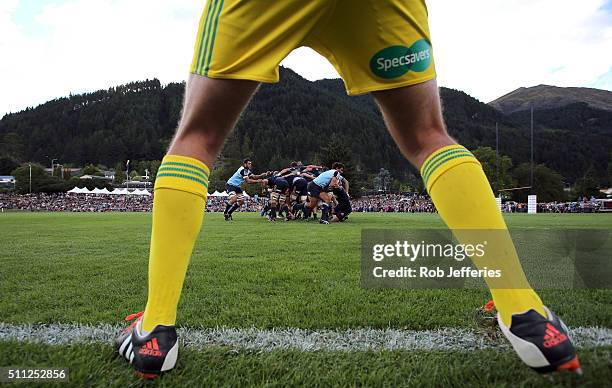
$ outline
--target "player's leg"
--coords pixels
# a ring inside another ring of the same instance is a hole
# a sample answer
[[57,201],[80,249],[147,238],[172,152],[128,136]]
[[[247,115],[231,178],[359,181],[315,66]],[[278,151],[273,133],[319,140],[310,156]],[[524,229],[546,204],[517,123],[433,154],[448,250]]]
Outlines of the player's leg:
[[280,194],[276,188],[274,187],[271,193],[270,194],[270,199],[269,203],[270,209],[269,220],[271,221],[275,221],[277,217],[277,211],[279,200]]
[[226,207],[224,211],[224,215],[226,220],[229,218],[227,216],[229,211],[237,200],[237,197],[234,186],[228,185],[226,187],[226,191],[228,194],[228,199],[226,203]]
[[269,203],[269,196],[270,192],[267,190],[263,193],[267,193],[267,197],[262,196],[263,205],[262,207],[261,216],[267,216],[269,213],[270,208]]
[[278,215],[285,218],[286,220],[290,218],[290,215],[288,207],[286,203],[287,199],[287,196],[289,192],[289,183],[284,179],[282,178],[277,180],[277,190],[279,191],[278,204],[278,208],[279,210]]
[[[429,193],[442,218],[452,230],[507,230],[506,225],[497,206],[488,181],[480,165],[470,152],[458,144],[448,135],[444,126],[436,81],[432,80],[421,84],[372,93],[379,104],[389,131],[405,157],[416,167],[420,168]],[[491,289],[492,293],[503,320],[509,325],[513,313],[534,309],[545,316],[542,303],[536,293],[529,288],[515,250],[508,236],[507,248],[503,257],[499,257],[500,264],[507,270],[503,273],[513,273],[522,275],[516,289]]]
[[258,87],[259,83],[255,81],[239,80],[213,79],[191,74],[187,83],[181,121],[168,151],[172,155],[183,155],[200,160],[207,165],[212,165],[224,144],[225,140],[237,121],[240,114]]
[[292,213],[296,219],[303,218],[304,214],[304,210],[308,203],[308,198],[307,187],[308,183],[303,179],[299,179],[295,184],[293,198],[294,196],[294,203],[292,207]]
[[320,223],[327,224],[329,223],[329,218],[331,213],[332,207],[332,197],[329,193],[325,192],[320,192],[319,197],[321,200],[322,215],[321,216]]
[[[487,180],[477,160],[466,150],[449,137],[443,123],[428,25],[428,14],[425,4],[419,1],[370,2],[371,7],[346,7],[334,15],[337,19],[333,25],[326,25],[316,31],[311,40],[312,47],[328,58],[344,78],[349,95],[372,91],[380,106],[391,134],[405,156],[417,167],[424,167],[428,188],[441,216],[450,228],[456,231],[463,229],[506,230],[506,226],[497,206]],[[498,303],[503,319],[509,323],[512,313],[533,308],[541,314],[545,314],[541,301],[527,283],[509,236],[506,240],[508,259],[502,260],[509,272],[515,274],[518,284],[515,291],[496,289],[493,296]],[[355,28],[355,20],[359,20],[359,28]]]
[[192,74],[187,85],[183,114],[179,127],[166,156],[160,167],[155,185],[151,247],[149,262],[149,276],[148,299],[143,321],[143,328],[148,332],[158,325],[174,325],[176,317],[176,310],[190,256],[201,226],[206,202],[209,169],[220,151],[227,136],[259,83],[249,81],[209,79]]
[[294,213],[295,213],[299,214],[300,218],[307,218],[306,215],[306,209],[308,205],[308,199],[307,192],[303,191],[298,197],[298,201],[294,208]]
[[280,193],[279,198],[279,215],[285,214],[284,215],[285,219],[289,219],[291,216],[288,209],[288,205],[286,203],[287,196],[286,195],[286,191],[284,191]]
[[137,318],[135,323],[122,332],[116,342],[120,354],[130,361],[142,377],[153,377],[174,367],[178,356],[178,345],[175,327],[176,311],[192,250],[202,224],[206,203],[209,169],[242,110],[259,84],[253,81],[221,80],[208,79],[198,76],[191,76],[187,84],[182,118],[171,146],[158,169],[154,190],[153,213],[148,276],[148,298],[145,311],[126,318]]
[[298,195],[298,211],[302,213],[302,218],[307,219],[310,215],[308,208],[307,210],[308,204],[308,184],[305,180],[300,183],[300,189]]
[[308,200],[304,207],[304,219],[308,221],[313,214],[317,212],[316,211],[319,201],[318,197],[314,197],[309,195]]
[[350,199],[346,193],[343,189],[339,189],[334,193],[337,199],[337,204],[334,208],[334,217],[332,218],[332,222],[341,222],[346,220],[348,216],[352,211],[351,205],[350,203]]
[[319,199],[319,193],[321,192],[321,188],[312,181],[307,184],[307,190],[308,198],[304,208],[304,219],[309,221],[311,214],[316,213],[316,209],[320,200]]
[[[486,256],[481,259],[472,258],[475,265],[479,268],[485,267],[499,269],[503,275],[500,279],[486,278],[499,314],[500,326],[522,360],[537,371],[544,373],[566,368],[580,373],[580,365],[566,328],[560,320],[543,305],[539,297],[528,283],[509,233],[486,176],[478,160],[466,149],[457,143],[446,133],[441,112],[437,85],[435,79],[421,84],[373,93],[380,106],[389,131],[405,156],[420,170],[426,187],[441,217],[461,243],[482,243],[488,241]],[[554,337],[554,346],[546,339]]]
[[350,7],[349,0],[345,0],[334,16],[335,23],[324,25],[315,31],[308,42],[312,47],[327,57],[343,77],[349,94],[356,94],[372,91],[381,108],[390,133],[408,160],[422,171],[429,192],[442,218],[456,234],[465,229],[501,230],[504,250],[497,267],[513,275],[516,285],[513,289],[494,288],[492,292],[504,321],[509,324],[513,313],[532,309],[545,316],[542,302],[528,284],[487,179],[478,161],[465,149],[448,136],[443,123],[428,25],[428,14],[424,1],[412,1],[368,2],[369,7]]
[[289,193],[287,206],[291,215],[292,219],[296,219],[300,216],[298,212],[299,208],[298,203],[299,205],[298,199],[297,188],[294,186]]
[[292,208],[292,212],[297,220],[298,219],[304,218],[304,214],[305,208],[308,204],[307,200],[305,201],[301,201],[299,197],[298,199],[295,203]]
[[232,216],[233,212],[240,208],[240,207],[244,205],[244,194],[241,188],[239,187],[235,187],[234,189],[236,194],[234,203],[231,205],[226,214],[226,220],[228,219],[232,219]]

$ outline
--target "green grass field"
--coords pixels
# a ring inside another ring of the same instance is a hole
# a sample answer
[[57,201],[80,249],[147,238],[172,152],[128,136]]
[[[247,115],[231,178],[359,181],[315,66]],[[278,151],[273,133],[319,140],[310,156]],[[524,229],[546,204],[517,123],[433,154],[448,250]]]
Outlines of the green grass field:
[[[349,222],[327,226],[297,222],[268,223],[255,214],[236,214],[234,223],[224,222],[221,214],[208,214],[189,269],[178,316],[178,325],[190,328],[297,328],[313,330],[363,328],[422,330],[442,328],[480,329],[473,312],[490,298],[485,290],[369,290],[360,288],[360,233],[362,228],[444,228],[437,214],[354,214]],[[146,275],[151,213],[0,213],[0,323],[13,324],[45,323],[120,324],[124,315],[142,310],[146,301]],[[367,385],[542,385],[545,381],[520,363],[514,354],[506,350],[454,351],[403,351],[303,352],[291,350],[258,351],[213,347],[206,349],[184,348],[177,369],[152,384],[171,385]],[[71,385],[115,385],[138,384],[126,362],[114,357],[111,345],[47,345],[0,341],[0,366],[67,366],[71,371]],[[541,297],[571,327],[612,327],[612,290],[541,290]],[[577,228],[611,229],[612,217],[604,214],[576,215],[507,215],[509,227],[542,229]],[[585,369],[582,384],[596,386],[612,380],[612,346],[582,350],[581,355]],[[560,384],[575,384],[573,377],[563,375]]]

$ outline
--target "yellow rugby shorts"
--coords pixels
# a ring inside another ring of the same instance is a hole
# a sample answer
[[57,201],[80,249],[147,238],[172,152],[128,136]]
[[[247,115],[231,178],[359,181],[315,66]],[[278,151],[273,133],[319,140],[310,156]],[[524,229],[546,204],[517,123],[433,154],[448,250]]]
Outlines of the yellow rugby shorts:
[[200,75],[213,78],[244,79],[273,83],[279,80],[279,63],[293,50],[301,46],[308,46],[327,58],[336,69],[344,81],[348,94],[353,95],[421,83],[436,77],[427,19],[427,8],[424,0],[208,0],[200,21],[191,72]]

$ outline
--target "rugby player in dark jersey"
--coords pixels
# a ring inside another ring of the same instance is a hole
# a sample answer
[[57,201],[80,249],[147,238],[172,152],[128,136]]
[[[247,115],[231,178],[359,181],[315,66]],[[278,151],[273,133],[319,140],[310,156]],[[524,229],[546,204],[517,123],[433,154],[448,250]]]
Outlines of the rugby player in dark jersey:
[[284,207],[289,191],[289,184],[286,179],[282,177],[277,175],[272,176],[262,180],[262,184],[265,188],[266,185],[271,191],[269,197],[269,201],[270,213],[268,217],[269,221],[276,221],[277,217],[277,211]]

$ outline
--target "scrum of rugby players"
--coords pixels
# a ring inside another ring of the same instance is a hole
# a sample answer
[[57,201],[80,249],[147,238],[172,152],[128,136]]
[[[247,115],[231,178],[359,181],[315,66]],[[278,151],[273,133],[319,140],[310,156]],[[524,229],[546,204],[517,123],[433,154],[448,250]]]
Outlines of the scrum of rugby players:
[[271,176],[261,180],[262,188],[267,189],[269,196],[268,203],[262,211],[262,216],[267,213],[269,221],[275,221],[284,214],[285,220],[302,219],[308,221],[312,218],[316,219],[316,210],[320,208],[322,213],[319,223],[326,224],[345,221],[352,210],[350,202],[349,189],[349,182],[341,175],[344,171],[344,165],[339,162],[333,163],[331,170],[322,165],[303,165],[301,161],[292,162],[290,166],[282,170],[273,172]]

